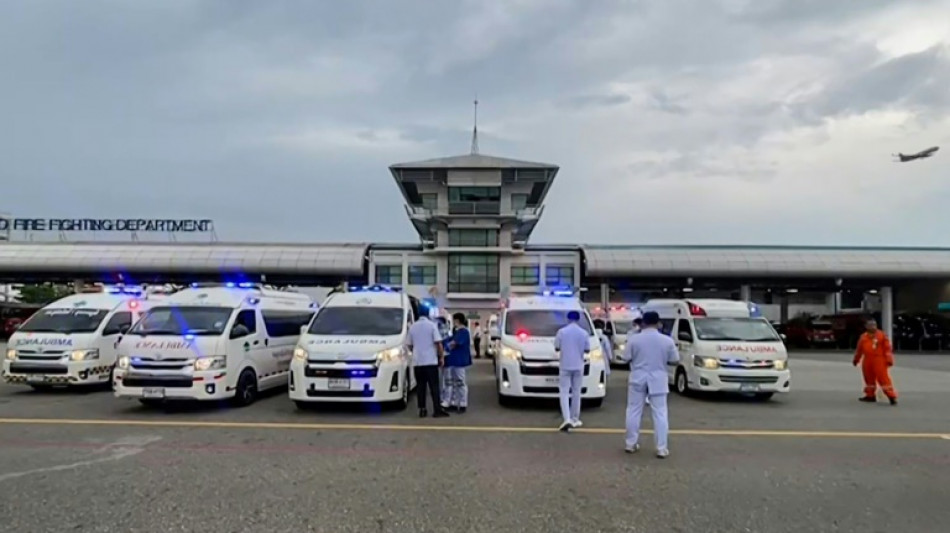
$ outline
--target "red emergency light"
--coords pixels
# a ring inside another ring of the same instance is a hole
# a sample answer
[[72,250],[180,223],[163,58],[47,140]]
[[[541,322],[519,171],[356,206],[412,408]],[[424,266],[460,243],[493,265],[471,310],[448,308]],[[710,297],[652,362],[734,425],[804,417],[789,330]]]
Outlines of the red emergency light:
[[706,316],[705,310],[701,307],[691,302],[687,302],[689,307],[689,311],[690,315],[695,316]]
[[138,308],[140,303],[136,300],[130,300],[128,303],[128,307],[133,310]]
[[523,330],[517,330],[516,335],[520,341],[524,341],[529,335],[527,331],[522,329]]

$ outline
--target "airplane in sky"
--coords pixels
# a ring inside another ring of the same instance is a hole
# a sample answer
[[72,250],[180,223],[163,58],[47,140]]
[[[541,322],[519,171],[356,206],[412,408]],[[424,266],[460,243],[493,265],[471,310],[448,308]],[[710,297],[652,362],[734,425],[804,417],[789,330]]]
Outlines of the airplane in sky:
[[919,159],[931,157],[933,154],[939,150],[939,147],[932,147],[917,153],[905,155],[900,153],[892,155],[898,158],[900,158],[894,162],[907,162]]

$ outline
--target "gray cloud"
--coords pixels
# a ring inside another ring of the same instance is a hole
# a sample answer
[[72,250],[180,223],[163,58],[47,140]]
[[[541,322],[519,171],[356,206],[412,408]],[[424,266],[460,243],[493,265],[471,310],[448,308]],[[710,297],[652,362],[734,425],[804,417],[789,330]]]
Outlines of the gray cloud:
[[[869,180],[860,155],[869,143],[892,144],[897,130],[906,144],[929,141],[945,129],[950,97],[946,40],[924,51],[887,60],[869,38],[847,28],[888,15],[892,2],[728,1],[519,0],[505,3],[350,0],[346,2],[219,0],[138,3],[47,1],[4,2],[0,8],[0,60],[6,75],[0,90],[0,153],[3,157],[1,210],[25,216],[198,216],[215,218],[221,239],[410,241],[415,238],[386,167],[391,163],[467,152],[471,130],[471,99],[479,94],[481,151],[560,164],[562,170],[535,238],[541,241],[631,242],[630,222],[643,216],[664,216],[693,187],[717,187],[725,191],[715,205],[691,204],[691,211],[710,220],[696,233],[658,228],[653,240],[735,241],[738,230],[722,210],[749,207],[744,191],[770,186],[775,197],[792,198],[789,215],[742,228],[741,238],[766,242],[806,228],[818,205],[788,175],[833,173],[838,180]],[[854,130],[876,132],[860,140],[846,141],[826,124],[884,110],[910,113],[906,122]],[[878,238],[926,234],[927,222],[908,215]],[[934,166],[917,165],[910,170],[921,188],[940,181]],[[658,195],[634,215],[627,204],[645,185]],[[826,235],[815,237],[842,241],[868,239],[864,234]],[[888,208],[913,215],[922,206],[909,203]],[[936,2],[901,4],[938,9]],[[835,154],[814,156],[824,146]],[[920,12],[921,24],[935,12]]]

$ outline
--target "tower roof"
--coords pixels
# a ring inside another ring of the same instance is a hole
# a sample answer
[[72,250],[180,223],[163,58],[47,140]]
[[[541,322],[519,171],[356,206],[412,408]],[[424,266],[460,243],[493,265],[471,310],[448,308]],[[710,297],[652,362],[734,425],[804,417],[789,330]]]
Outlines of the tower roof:
[[452,156],[413,162],[393,164],[390,169],[541,169],[558,170],[558,166],[553,164],[525,161],[480,154],[467,154],[463,155]]

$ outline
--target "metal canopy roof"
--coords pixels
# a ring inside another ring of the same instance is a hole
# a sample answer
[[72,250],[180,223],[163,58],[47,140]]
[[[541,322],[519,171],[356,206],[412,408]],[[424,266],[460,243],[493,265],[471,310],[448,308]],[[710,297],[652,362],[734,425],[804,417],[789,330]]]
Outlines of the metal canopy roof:
[[47,272],[100,273],[104,271],[184,273],[191,274],[230,272],[246,272],[276,274],[338,275],[361,276],[364,271],[364,260],[369,249],[369,244],[319,244],[307,245],[295,244],[139,243],[0,243],[0,273],[38,273]]
[[611,246],[581,246],[586,262],[586,274],[595,277],[680,276],[847,277],[950,277],[950,249],[936,248],[853,248],[758,246],[655,246],[629,247]]
[[464,155],[445,157],[415,162],[392,164],[389,169],[554,169],[558,169],[557,165],[511,159],[479,154],[468,154]]

